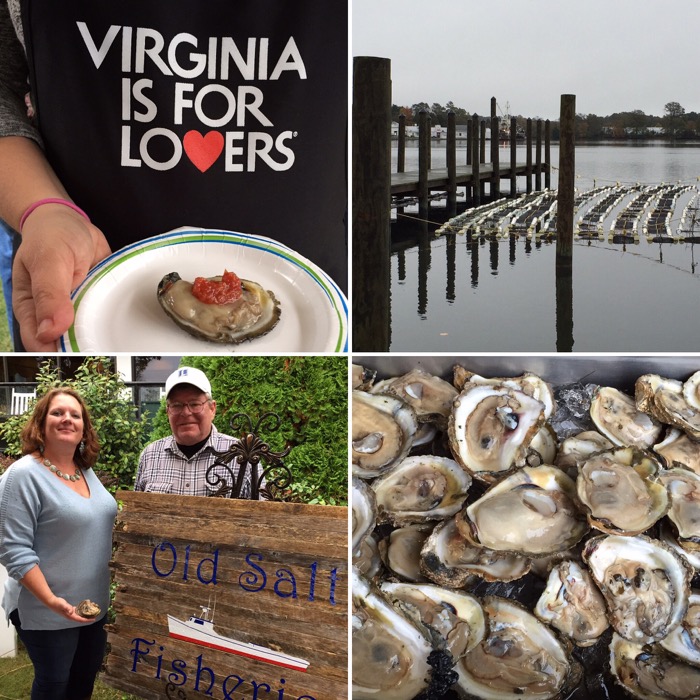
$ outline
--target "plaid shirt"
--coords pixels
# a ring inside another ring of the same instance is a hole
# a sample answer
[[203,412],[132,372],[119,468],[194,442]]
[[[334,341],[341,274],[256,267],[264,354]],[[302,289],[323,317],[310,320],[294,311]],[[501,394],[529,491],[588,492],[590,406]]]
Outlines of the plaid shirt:
[[[212,454],[212,450],[223,451],[229,449],[236,439],[217,431],[216,427],[212,426],[211,434],[202,448],[189,459],[180,450],[172,435],[153,442],[144,449],[141,455],[135,481],[134,490],[139,491],[199,496],[211,496],[219,487],[207,483],[206,476],[207,469],[216,461],[216,457]],[[241,493],[241,498],[251,498],[251,474],[247,469]],[[232,485],[230,476],[223,466],[213,471],[225,479],[227,484]],[[228,464],[237,478],[239,468],[238,461],[236,457]]]

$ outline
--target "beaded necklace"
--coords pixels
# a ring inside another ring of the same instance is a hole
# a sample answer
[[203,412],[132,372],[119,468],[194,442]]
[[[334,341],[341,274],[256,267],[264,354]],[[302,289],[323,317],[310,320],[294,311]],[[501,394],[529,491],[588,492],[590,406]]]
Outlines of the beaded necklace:
[[43,459],[42,464],[48,468],[53,473],[67,481],[75,482],[79,481],[82,477],[81,476],[80,470],[77,466],[74,474],[70,475],[62,471],[57,467],[51,463],[49,459]]

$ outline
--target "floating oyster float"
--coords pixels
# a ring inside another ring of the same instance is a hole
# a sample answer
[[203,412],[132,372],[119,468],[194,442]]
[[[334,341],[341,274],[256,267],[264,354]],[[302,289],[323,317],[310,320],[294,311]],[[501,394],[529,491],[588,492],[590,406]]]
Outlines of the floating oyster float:
[[[197,278],[194,283],[183,280],[177,272],[171,272],[163,277],[158,286],[157,293],[158,300],[167,315],[180,327],[195,337],[208,341],[225,344],[237,344],[264,335],[272,330],[278,323],[281,312],[279,302],[271,291],[266,290],[256,282],[240,279],[240,290],[235,299],[221,303],[204,301],[193,293],[194,286],[200,280],[212,285],[223,284],[227,274],[209,278]],[[215,298],[211,296],[203,298]]]

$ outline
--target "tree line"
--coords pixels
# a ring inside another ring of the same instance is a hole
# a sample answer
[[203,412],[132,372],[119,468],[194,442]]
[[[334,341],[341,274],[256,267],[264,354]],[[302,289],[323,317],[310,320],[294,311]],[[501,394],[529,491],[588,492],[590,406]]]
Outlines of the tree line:
[[[640,110],[619,112],[606,116],[580,113],[576,115],[576,138],[581,140],[666,138],[674,140],[685,139],[700,139],[700,112],[688,112],[676,101],[665,103],[663,115],[649,115]],[[467,124],[474,114],[456,105],[450,101],[445,104],[420,102],[410,106],[392,105],[392,120],[398,121],[400,114],[405,116],[407,125],[418,124],[418,116],[421,111],[426,111],[430,115],[432,125],[446,127],[449,112],[454,112],[457,125]],[[513,115],[516,119],[518,129],[525,129],[527,117]],[[552,138],[557,139],[559,135],[558,121],[552,121]],[[498,113],[499,118],[512,116]],[[482,118],[489,115],[478,115]]]

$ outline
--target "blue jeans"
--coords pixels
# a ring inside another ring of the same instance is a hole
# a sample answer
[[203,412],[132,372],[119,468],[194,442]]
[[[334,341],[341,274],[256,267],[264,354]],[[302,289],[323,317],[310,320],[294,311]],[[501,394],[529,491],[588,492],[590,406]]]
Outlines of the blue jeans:
[[34,680],[31,692],[31,700],[88,700],[91,696],[95,680],[103,660],[106,643],[106,634],[104,630],[106,615],[100,620],[83,626],[58,630],[22,630],[17,609],[9,617],[26,649],[34,667]]

